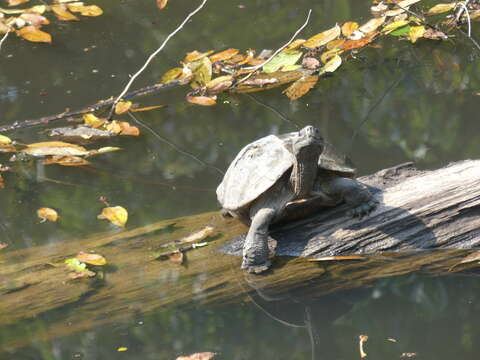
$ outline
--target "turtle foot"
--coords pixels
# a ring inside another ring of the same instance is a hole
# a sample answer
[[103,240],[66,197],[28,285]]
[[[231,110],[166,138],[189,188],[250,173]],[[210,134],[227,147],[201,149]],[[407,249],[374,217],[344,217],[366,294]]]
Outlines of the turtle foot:
[[374,197],[366,202],[363,203],[355,207],[354,207],[348,211],[347,215],[357,218],[361,219],[375,210],[379,203]]
[[266,271],[270,268],[271,264],[270,260],[265,261],[264,263],[258,264],[254,263],[252,264],[248,259],[244,258],[241,268],[245,270],[247,272],[253,274],[258,274],[262,273]]

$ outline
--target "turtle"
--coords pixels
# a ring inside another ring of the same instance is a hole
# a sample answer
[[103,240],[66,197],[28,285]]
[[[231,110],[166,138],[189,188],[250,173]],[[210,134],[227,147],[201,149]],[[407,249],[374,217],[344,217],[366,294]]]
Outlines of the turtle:
[[268,242],[270,225],[281,220],[288,220],[292,212],[288,210],[292,204],[305,200],[319,208],[345,202],[350,206],[350,215],[362,217],[375,209],[378,203],[365,185],[354,179],[355,170],[336,155],[333,147],[325,142],[317,128],[310,125],[298,131],[280,135],[268,135],[245,146],[237,155],[230,165],[216,191],[218,200],[223,209],[223,213],[237,218],[250,225],[243,248],[243,259],[241,267],[250,273],[260,273],[267,270],[270,266]]

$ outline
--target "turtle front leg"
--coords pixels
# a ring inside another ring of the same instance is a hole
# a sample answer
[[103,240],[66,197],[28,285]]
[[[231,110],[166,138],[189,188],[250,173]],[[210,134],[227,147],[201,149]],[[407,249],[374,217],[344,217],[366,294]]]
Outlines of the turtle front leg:
[[269,254],[268,241],[268,231],[270,223],[272,222],[275,216],[275,210],[271,208],[261,208],[253,214],[251,224],[243,248],[243,257],[242,268],[251,273],[260,273],[267,270],[270,266],[271,262],[268,258]]
[[373,196],[365,185],[350,178],[332,177],[323,184],[324,191],[329,195],[340,200],[344,200],[351,208],[348,213],[350,215],[356,217],[362,217],[369,214],[371,212],[378,206],[378,201]]

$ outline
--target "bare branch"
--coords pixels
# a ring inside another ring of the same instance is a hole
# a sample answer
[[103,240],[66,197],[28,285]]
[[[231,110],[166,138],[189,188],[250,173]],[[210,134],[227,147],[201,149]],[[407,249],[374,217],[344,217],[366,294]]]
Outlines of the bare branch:
[[2,45],[4,41],[5,41],[9,34],[9,32],[6,32],[0,41],[0,51],[2,46]]

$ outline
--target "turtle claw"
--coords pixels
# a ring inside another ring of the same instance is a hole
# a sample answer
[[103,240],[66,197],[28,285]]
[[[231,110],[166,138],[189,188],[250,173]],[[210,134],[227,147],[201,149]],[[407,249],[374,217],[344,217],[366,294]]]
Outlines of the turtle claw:
[[271,261],[269,260],[261,264],[249,264],[247,259],[244,258],[241,268],[245,270],[247,272],[253,274],[258,274],[262,273],[266,271],[270,268],[271,264]]
[[356,218],[361,219],[365,216],[371,213],[377,207],[379,203],[376,199],[373,198],[368,201],[357,206],[351,209],[347,212],[347,215]]

